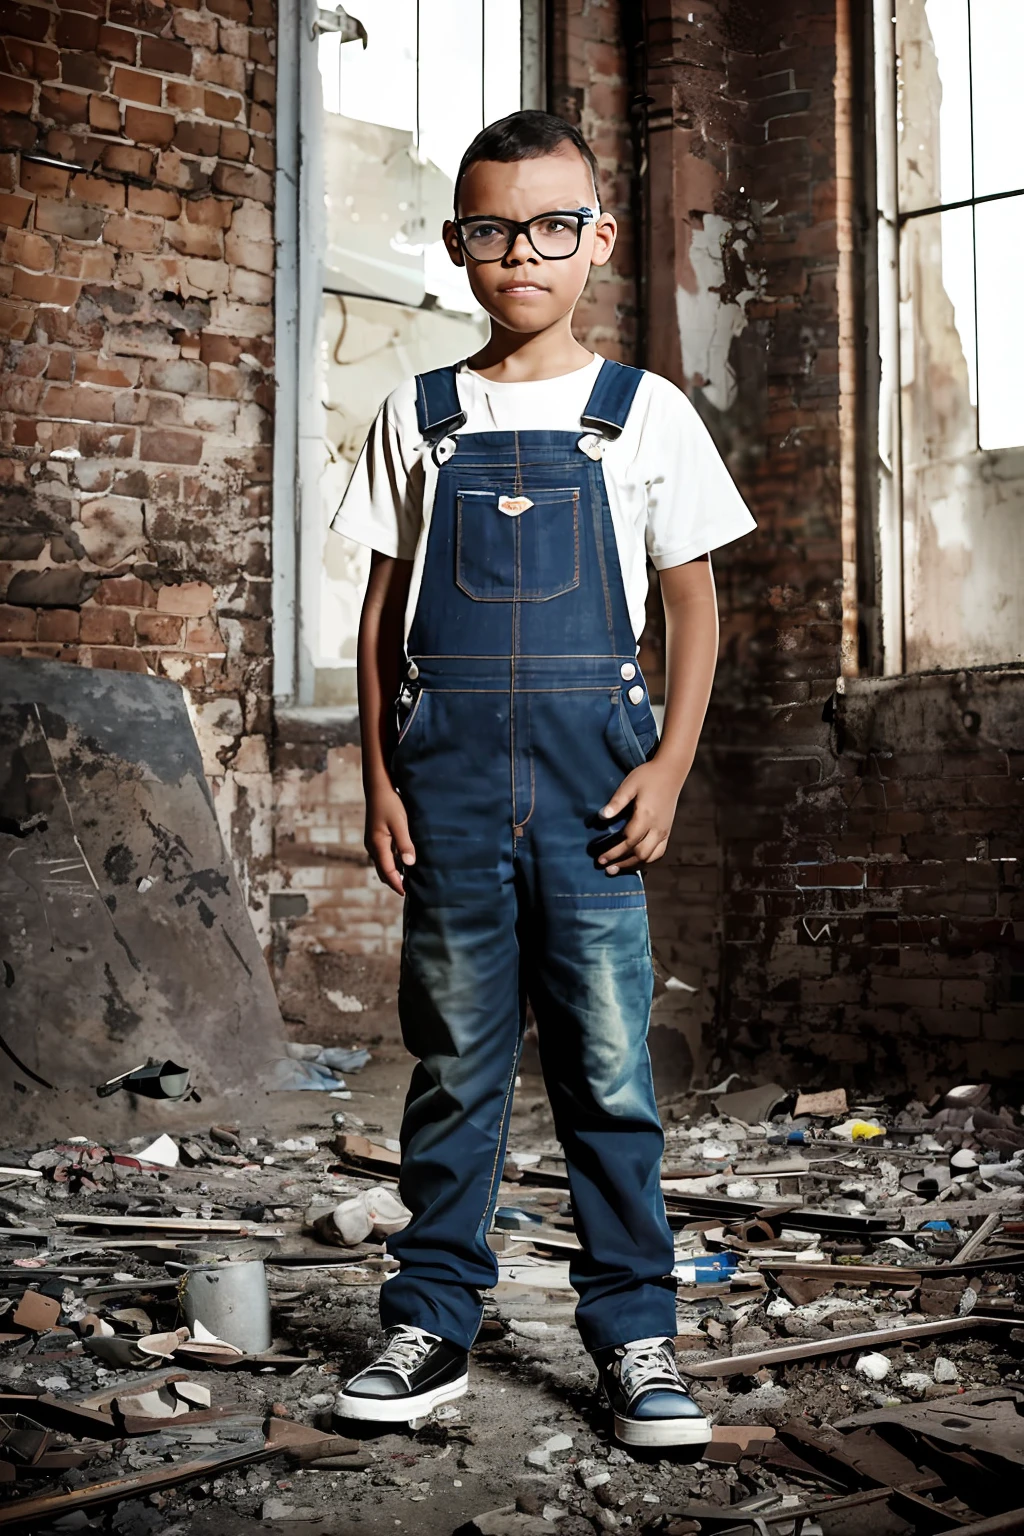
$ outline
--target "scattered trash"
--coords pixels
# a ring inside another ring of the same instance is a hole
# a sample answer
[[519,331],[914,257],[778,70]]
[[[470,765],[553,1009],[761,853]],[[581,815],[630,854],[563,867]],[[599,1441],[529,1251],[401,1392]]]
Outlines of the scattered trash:
[[392,1189],[385,1187],[374,1187],[346,1200],[332,1210],[317,1217],[312,1223],[312,1230],[320,1241],[337,1246],[354,1246],[368,1241],[383,1242],[386,1237],[405,1228],[412,1216]]
[[793,1112],[796,1117],[804,1116],[836,1117],[846,1115],[848,1108],[846,1089],[841,1088],[833,1090],[813,1093],[799,1093]]
[[147,1098],[180,1101],[190,1097],[198,1100],[200,1096],[190,1089],[190,1070],[170,1060],[162,1062],[151,1059],[148,1063],[133,1069],[98,1086],[96,1091],[99,1097],[108,1097],[121,1089]]

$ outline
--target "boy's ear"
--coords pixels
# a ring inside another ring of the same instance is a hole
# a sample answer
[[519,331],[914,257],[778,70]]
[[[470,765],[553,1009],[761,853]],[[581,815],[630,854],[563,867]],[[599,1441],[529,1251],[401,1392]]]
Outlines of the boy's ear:
[[611,259],[617,235],[617,222],[611,213],[601,213],[595,224],[595,236],[591,264],[599,267],[604,265]]
[[464,254],[459,239],[458,232],[454,223],[450,220],[446,220],[443,226],[442,238],[450,258],[454,264],[461,267],[465,265]]

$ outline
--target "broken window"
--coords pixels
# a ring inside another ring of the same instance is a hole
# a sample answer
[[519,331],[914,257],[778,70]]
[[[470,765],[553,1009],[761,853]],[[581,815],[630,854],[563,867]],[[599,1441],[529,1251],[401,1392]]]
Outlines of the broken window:
[[1024,144],[1015,121],[1018,84],[1024,64],[1024,4],[1009,0],[876,0],[876,105],[879,127],[879,207],[881,399],[881,553],[886,670],[893,672],[1001,664],[1019,660],[1024,650],[1024,394],[1019,385],[1019,362],[1024,346],[1024,312],[1014,288],[1024,226]]
[[298,603],[295,699],[299,704],[330,707],[354,705],[357,622],[370,554],[327,532],[373,417],[386,395],[411,374],[442,365],[474,352],[486,335],[486,320],[470,293],[464,270],[452,266],[440,240],[441,224],[451,215],[454,180],[463,150],[484,124],[526,105],[539,105],[539,4],[507,5],[494,0],[392,0],[385,10],[369,0],[356,0],[335,12],[320,10],[313,64],[304,77],[323,103],[303,104],[301,182],[310,187],[300,248],[298,424]]

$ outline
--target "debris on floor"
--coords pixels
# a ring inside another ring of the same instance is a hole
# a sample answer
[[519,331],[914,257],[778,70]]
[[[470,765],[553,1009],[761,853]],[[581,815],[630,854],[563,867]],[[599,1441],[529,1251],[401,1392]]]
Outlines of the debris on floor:
[[169,1102],[165,1133],[107,1146],[82,1138],[3,1151],[0,1172],[0,1531],[114,1530],[124,1536],[226,1536],[257,1529],[393,1532],[397,1525],[440,1536],[581,1536],[618,1530],[652,1536],[751,1531],[832,1536],[912,1531],[1024,1529],[1019,1477],[1024,1464],[1024,1124],[987,1084],[956,1087],[932,1105],[856,1101],[844,1090],[806,1093],[726,1082],[667,1104],[663,1189],[676,1244],[678,1362],[714,1429],[707,1447],[638,1458],[615,1444],[594,1391],[596,1377],[574,1329],[569,1267],[577,1250],[566,1172],[539,1081],[524,1078],[513,1111],[510,1146],[490,1240],[499,1270],[474,1353],[470,1395],[416,1426],[334,1432],[333,1395],[375,1342],[378,1287],[395,1268],[383,1244],[409,1217],[397,1194],[403,1062],[395,1056],[305,1048],[287,1058],[295,1066],[360,1073],[359,1115],[303,1094],[304,1114],[282,1095],[276,1130],[239,1123],[175,1133]]

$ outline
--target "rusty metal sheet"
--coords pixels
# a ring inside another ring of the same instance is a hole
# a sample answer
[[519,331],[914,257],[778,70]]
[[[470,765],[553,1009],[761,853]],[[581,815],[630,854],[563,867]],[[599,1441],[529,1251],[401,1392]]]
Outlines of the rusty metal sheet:
[[0,979],[4,1004],[0,1036],[10,1056],[0,1075],[0,1105],[12,1135],[119,1134],[138,1129],[157,1112],[125,1094],[97,1102],[96,1085],[147,1060],[173,1056],[192,1069],[192,1082],[207,1095],[256,1087],[261,1067],[283,1054],[283,1026],[267,968],[220,832],[183,692],[169,681],[145,675],[82,668],[49,661],[4,658],[0,660]]

